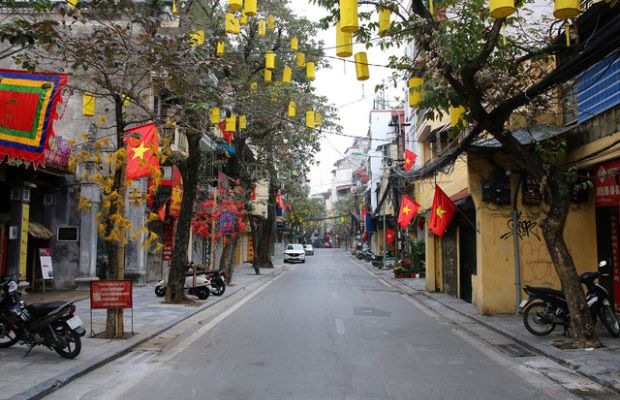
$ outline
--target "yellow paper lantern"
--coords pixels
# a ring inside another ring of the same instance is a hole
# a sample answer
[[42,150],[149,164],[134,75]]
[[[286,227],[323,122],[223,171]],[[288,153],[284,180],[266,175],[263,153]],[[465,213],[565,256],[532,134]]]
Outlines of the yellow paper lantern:
[[220,109],[217,107],[215,107],[210,110],[210,122],[213,124],[219,124],[221,121],[221,116]]
[[205,34],[203,30],[198,30],[198,31],[190,33],[191,43],[192,41],[192,46],[199,46],[204,44],[205,40]]
[[292,69],[289,67],[284,67],[283,71],[282,80],[283,83],[289,83],[291,82],[292,74]]
[[258,23],[258,36],[261,38],[265,37],[266,33],[266,22],[263,20],[259,20]]
[[267,29],[270,31],[274,31],[275,27],[275,16],[271,15],[268,16],[267,25]]
[[242,0],[229,0],[228,3],[228,10],[233,11],[233,12],[241,10],[242,6]]
[[75,8],[77,5],[79,1],[80,0],[67,0],[67,4],[69,8]]
[[379,13],[379,28],[378,33],[381,37],[387,34],[390,28],[391,23],[390,18],[391,20],[391,10],[386,8],[380,8]]
[[244,11],[246,16],[255,16],[257,11],[257,0],[245,0],[245,4]]
[[95,114],[95,106],[96,104],[95,95],[91,93],[84,93],[83,96],[83,116],[94,116]]
[[354,57],[356,66],[356,72],[357,80],[363,81],[369,79],[369,71],[367,58],[367,54],[364,52],[357,52]]
[[322,125],[322,117],[321,113],[317,112],[315,112],[315,126],[317,126],[317,127]]
[[292,51],[297,51],[298,49],[298,38],[296,37],[292,37],[291,39],[290,46]]
[[311,128],[315,128],[315,115],[314,111],[310,110],[311,111],[306,111],[306,127]]
[[272,71],[267,69],[265,69],[264,72],[264,82],[268,83],[272,82]]
[[288,112],[287,114],[289,118],[294,118],[296,115],[296,104],[294,101],[290,101],[288,107]]
[[231,116],[226,118],[225,121],[225,130],[228,132],[234,132],[236,131],[236,127],[237,119],[236,115],[232,114]]
[[417,88],[423,86],[423,78],[419,77],[413,77],[408,80],[408,88]]
[[490,14],[495,18],[505,18],[511,15],[516,11],[514,3],[514,0],[490,0]]
[[560,19],[570,19],[574,18],[578,16],[580,12],[580,0],[555,0],[554,9],[553,14],[555,18]]
[[240,115],[239,118],[239,129],[246,129],[247,127],[247,119],[245,115]]
[[302,68],[305,67],[305,53],[301,52],[297,52],[296,55],[296,65],[298,68]]
[[246,14],[242,12],[239,21],[240,21],[240,25],[243,26],[247,25],[248,19],[247,15],[244,15]]
[[339,21],[336,26],[336,56],[345,58],[349,57],[353,54],[352,49],[352,32],[343,32],[341,29],[341,24]]
[[226,13],[226,22],[225,27],[226,33],[235,34],[239,34],[240,30],[239,19],[235,17],[235,15],[231,13]]
[[450,119],[450,123],[452,127],[459,125],[459,124],[462,119],[465,112],[465,108],[463,106],[459,106],[455,107],[451,106],[449,108]]
[[410,90],[409,93],[408,98],[409,106],[413,108],[418,106],[421,100],[421,92],[417,90]]
[[218,41],[217,45],[216,56],[220,57],[223,56],[225,49],[225,43],[222,41]]
[[359,28],[358,27],[358,9],[357,0],[340,0],[340,16],[341,30],[345,32],[357,32]]
[[310,61],[306,63],[306,79],[309,81],[314,81],[315,77],[315,63]]
[[265,68],[269,70],[271,70],[275,69],[275,53],[272,51],[267,51],[265,55]]

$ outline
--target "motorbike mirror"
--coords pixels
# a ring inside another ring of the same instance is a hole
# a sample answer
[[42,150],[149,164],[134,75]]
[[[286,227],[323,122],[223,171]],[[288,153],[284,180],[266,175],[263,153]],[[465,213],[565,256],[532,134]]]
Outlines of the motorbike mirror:
[[602,260],[604,261],[600,261],[598,266],[599,268],[600,269],[601,269],[607,266],[608,264],[606,260]]

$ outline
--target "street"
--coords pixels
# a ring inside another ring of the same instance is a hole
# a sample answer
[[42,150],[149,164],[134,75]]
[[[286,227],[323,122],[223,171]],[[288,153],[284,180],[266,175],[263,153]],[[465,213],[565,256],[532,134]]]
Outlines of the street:
[[346,253],[338,249],[316,249],[316,256],[308,256],[306,263],[290,266],[289,271],[268,282],[235,303],[221,302],[135,349],[125,356],[90,373],[49,395],[47,399],[150,399],[197,398],[225,400],[259,399],[456,399],[465,397],[473,399],[522,399],[615,398],[599,386],[539,356],[511,357],[496,347],[514,344],[464,320],[444,318],[365,271]]

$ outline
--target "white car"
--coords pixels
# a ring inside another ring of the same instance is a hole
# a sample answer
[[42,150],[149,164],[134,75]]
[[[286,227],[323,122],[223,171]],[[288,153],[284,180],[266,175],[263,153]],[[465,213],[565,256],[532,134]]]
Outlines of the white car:
[[312,245],[310,244],[306,244],[305,246],[304,244],[305,255],[314,255],[314,250]]
[[305,263],[305,252],[304,247],[300,244],[289,244],[284,252],[284,263],[291,262],[298,262]]

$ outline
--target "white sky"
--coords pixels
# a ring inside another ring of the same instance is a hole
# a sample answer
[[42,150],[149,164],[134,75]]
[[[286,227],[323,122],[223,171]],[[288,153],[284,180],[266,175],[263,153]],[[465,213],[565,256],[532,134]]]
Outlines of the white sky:
[[[366,136],[368,129],[369,113],[372,108],[375,96],[374,91],[375,86],[385,80],[386,84],[390,83],[391,70],[387,68],[376,67],[370,66],[370,79],[362,82],[356,80],[354,64],[344,62],[334,59],[329,59],[332,68],[317,70],[314,85],[319,95],[326,96],[331,104],[339,108],[339,122],[343,129],[343,134],[358,136]],[[331,172],[335,161],[342,158],[342,154],[353,142],[352,138],[329,134],[325,134],[321,140],[321,151],[315,159],[320,160],[320,166],[313,166],[309,176],[312,194],[324,192],[330,188]],[[311,20],[317,21],[326,14],[326,10],[308,3],[307,0],[291,0],[291,7],[298,15],[302,15]],[[369,63],[384,65],[388,63],[388,57],[390,53],[377,49],[367,50]],[[319,38],[323,40],[326,48],[335,47],[335,27],[319,33]],[[360,44],[354,44],[353,53],[364,50],[364,46]],[[330,56],[335,56],[335,49],[327,49],[326,54]],[[398,91],[391,89],[392,99]]]

